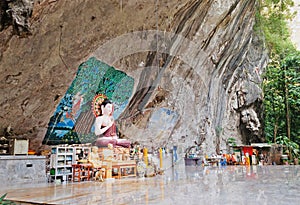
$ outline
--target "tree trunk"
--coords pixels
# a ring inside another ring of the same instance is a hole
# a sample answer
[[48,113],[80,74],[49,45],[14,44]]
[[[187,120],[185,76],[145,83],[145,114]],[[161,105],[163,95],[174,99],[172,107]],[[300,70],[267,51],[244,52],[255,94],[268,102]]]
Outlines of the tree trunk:
[[77,133],[82,134],[86,134],[90,133],[91,128],[94,122],[95,118],[92,111],[90,110],[85,112],[84,112],[80,114],[80,115],[76,121],[75,128],[74,128]]
[[276,144],[277,133],[278,129],[278,118],[275,119],[274,128],[274,143]]
[[[288,86],[286,74],[286,69],[287,69],[285,66],[284,71],[284,90],[285,106],[285,110],[286,114],[285,112],[286,118],[286,130],[287,136],[289,140],[290,141],[291,141],[290,126],[290,116],[289,112],[290,114],[288,99]],[[289,145],[289,158],[292,159],[291,148]]]

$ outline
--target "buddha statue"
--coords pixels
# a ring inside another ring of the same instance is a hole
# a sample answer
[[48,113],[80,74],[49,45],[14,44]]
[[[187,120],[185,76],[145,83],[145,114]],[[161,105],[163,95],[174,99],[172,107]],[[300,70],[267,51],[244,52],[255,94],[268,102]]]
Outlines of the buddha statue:
[[110,144],[112,144],[115,148],[116,144],[118,146],[129,148],[131,143],[127,140],[118,138],[116,130],[116,125],[115,121],[113,117],[114,106],[113,106],[112,102],[107,99],[105,99],[98,108],[102,110],[98,110],[99,116],[96,117],[95,124],[95,134],[98,138],[95,143],[96,146],[101,147],[107,147],[109,143]]

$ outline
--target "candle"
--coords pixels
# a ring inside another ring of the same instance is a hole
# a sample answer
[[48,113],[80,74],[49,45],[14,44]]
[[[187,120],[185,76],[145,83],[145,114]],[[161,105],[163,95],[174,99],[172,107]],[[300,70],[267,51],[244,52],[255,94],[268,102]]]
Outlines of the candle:
[[144,157],[144,161],[147,167],[148,165],[148,150],[149,149],[145,148],[143,150]]
[[160,169],[162,169],[163,165],[162,152],[162,148],[160,148],[159,151],[160,165]]

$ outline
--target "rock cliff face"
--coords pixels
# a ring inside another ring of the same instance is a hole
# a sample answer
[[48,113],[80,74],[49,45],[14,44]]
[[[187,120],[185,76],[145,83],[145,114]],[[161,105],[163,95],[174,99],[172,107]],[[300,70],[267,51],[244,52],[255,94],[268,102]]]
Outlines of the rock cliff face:
[[[17,0],[15,1],[1,1],[1,40],[0,125],[1,131],[10,126],[15,135],[29,138],[31,148],[37,150],[42,147],[41,143],[46,133],[49,120],[73,80],[80,64],[93,57],[125,73],[134,79],[134,89],[127,106],[117,119],[120,132],[132,141],[137,141],[146,146],[156,148],[162,146],[171,147],[175,145],[184,148],[202,142],[203,149],[208,153],[215,153],[226,148],[228,138],[232,137],[237,139],[237,143],[246,143],[263,141],[261,115],[261,75],[267,59],[262,43],[254,34],[253,27],[257,1],[241,0],[200,0],[182,0],[150,1],[146,0],[108,1],[76,0],[72,1],[45,0],[39,1]],[[28,12],[21,19],[5,12],[14,7]]]

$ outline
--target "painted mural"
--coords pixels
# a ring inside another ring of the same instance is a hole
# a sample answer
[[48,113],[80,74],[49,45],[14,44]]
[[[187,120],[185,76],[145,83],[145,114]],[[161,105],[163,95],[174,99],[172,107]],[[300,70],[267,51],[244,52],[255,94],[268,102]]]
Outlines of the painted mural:
[[92,108],[92,102],[95,96],[99,94],[105,95],[108,99],[112,101],[114,105],[114,118],[117,119],[127,105],[129,99],[132,94],[134,83],[134,79],[125,73],[114,68],[92,57],[80,65],[75,78],[63,98],[62,98],[48,124],[47,132],[43,141],[43,144],[53,145],[62,144],[77,144],[90,143],[94,142],[97,138],[94,133],[94,123],[95,117]]

